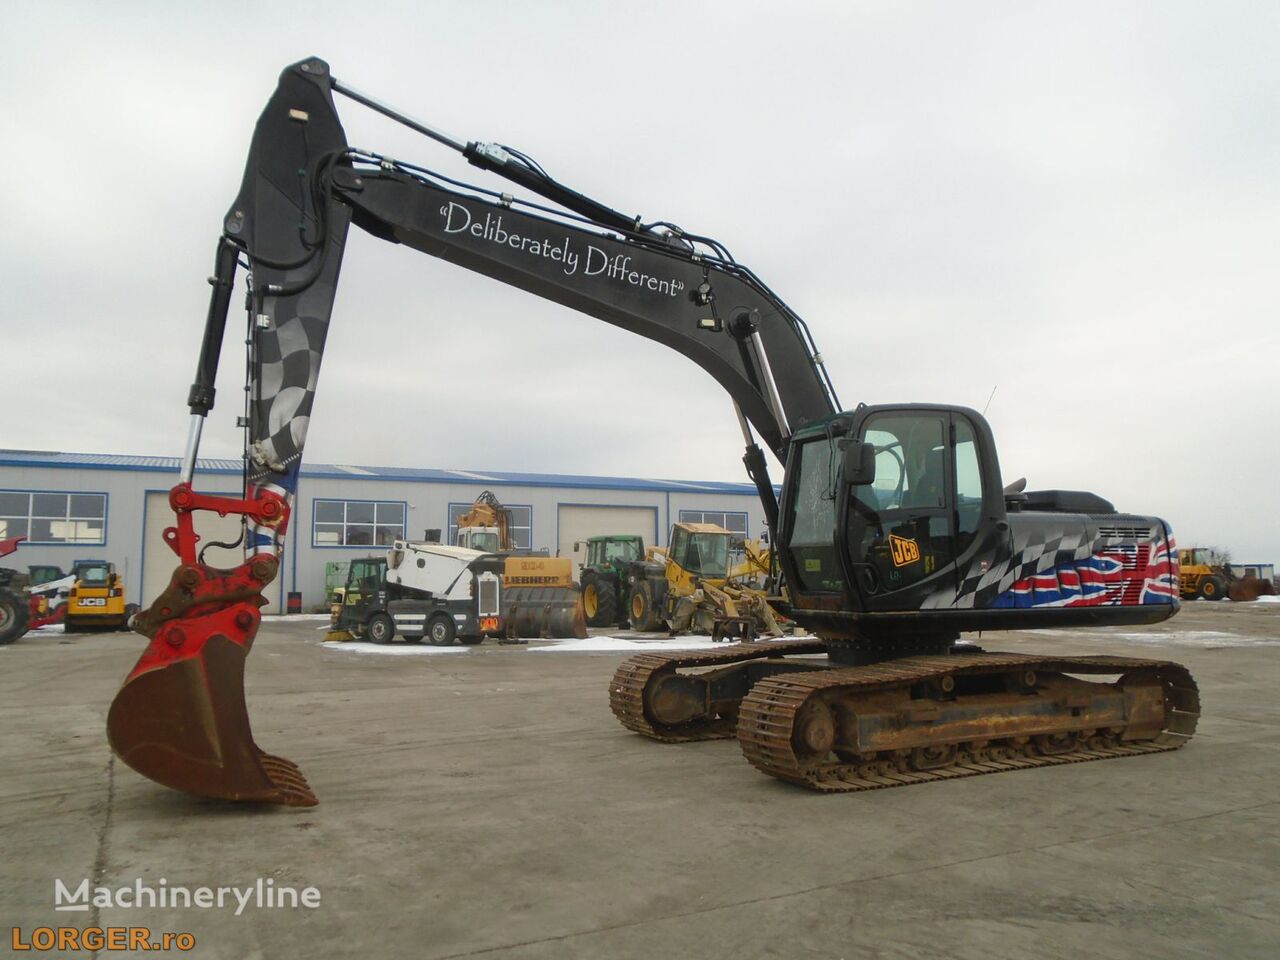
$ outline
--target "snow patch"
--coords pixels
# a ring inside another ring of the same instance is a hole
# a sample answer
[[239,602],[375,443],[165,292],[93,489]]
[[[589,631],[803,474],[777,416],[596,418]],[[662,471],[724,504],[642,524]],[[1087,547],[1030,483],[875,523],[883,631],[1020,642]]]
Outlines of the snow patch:
[[433,655],[469,652],[470,647],[463,645],[453,645],[447,646],[425,645],[409,642],[400,642],[385,644],[377,644],[360,641],[341,641],[339,642],[326,642],[321,645],[326,650],[339,650],[344,652],[389,655]]
[[[601,635],[580,639],[552,640],[543,645],[529,647],[529,652],[553,652],[572,653],[595,652],[632,652],[650,650],[686,650],[723,649],[735,646],[737,642],[725,642],[713,643],[708,636],[681,635],[674,637],[661,636],[655,637],[620,637]],[[814,637],[786,637],[784,640],[810,639]]]
[[264,621],[271,623],[296,622],[321,621],[319,620],[329,621],[332,616],[328,613],[318,613],[314,614],[297,614],[269,615],[264,617]]
[[1103,641],[1110,640],[1123,640],[1141,644],[1198,647],[1236,647],[1259,646],[1280,646],[1280,638],[1265,638],[1220,631],[1183,631],[1179,632],[1109,632],[1096,638]]
[[627,652],[649,650],[695,650],[727,647],[734,644],[721,642],[713,644],[709,637],[699,636],[658,637],[652,638],[620,637],[602,635],[579,639],[553,640],[542,646],[529,646],[530,652],[557,652],[570,653],[593,652]]

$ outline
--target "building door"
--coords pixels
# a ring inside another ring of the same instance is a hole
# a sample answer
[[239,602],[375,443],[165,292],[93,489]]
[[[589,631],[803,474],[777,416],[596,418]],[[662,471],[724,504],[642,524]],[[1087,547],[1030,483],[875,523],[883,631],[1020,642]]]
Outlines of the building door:
[[[558,509],[558,556],[573,557],[575,576],[586,555],[586,540],[592,536],[616,534],[641,536],[647,548],[655,544],[657,533],[657,508],[599,505],[560,505]],[[575,553],[572,546],[578,541],[582,548]]]

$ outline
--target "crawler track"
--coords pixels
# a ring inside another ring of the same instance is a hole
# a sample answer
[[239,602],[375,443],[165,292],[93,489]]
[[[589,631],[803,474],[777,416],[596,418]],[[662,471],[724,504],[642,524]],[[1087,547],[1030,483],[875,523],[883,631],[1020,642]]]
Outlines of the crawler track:
[[674,743],[734,737],[734,720],[716,717],[675,726],[664,726],[651,722],[645,713],[644,698],[646,688],[660,676],[687,667],[716,667],[753,660],[790,655],[825,653],[825,648],[819,640],[807,641],[768,641],[734,644],[715,650],[643,654],[628,659],[617,670],[610,685],[610,705],[614,714],[626,728],[655,740]]
[[[1186,668],[1172,662],[1110,657],[1056,658],[993,653],[912,657],[868,666],[789,673],[766,677],[754,685],[740,706],[737,734],[746,759],[764,773],[823,792],[847,792],[878,789],[1037,767],[1090,761],[1177,749],[1193,736],[1199,713],[1198,689]],[[905,751],[888,751],[836,759],[835,754],[806,752],[803,732],[796,723],[819,700],[834,706],[815,708],[842,710],[841,698],[883,694],[948,677],[1007,674],[1013,671],[1035,671],[1040,674],[1121,675],[1121,686],[1128,682],[1162,685],[1164,706],[1164,727],[1149,738],[1126,740],[1124,729],[1097,730],[1046,748],[1035,736],[948,743],[942,730],[935,748],[955,752],[948,762],[935,768],[918,769]]]

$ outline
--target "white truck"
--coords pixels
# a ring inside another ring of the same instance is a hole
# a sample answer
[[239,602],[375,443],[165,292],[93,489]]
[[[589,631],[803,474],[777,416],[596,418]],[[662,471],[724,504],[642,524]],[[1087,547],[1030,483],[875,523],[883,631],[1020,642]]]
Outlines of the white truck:
[[501,557],[467,548],[431,543],[396,540],[384,558],[372,557],[351,562],[347,587],[334,627],[377,643],[388,643],[397,636],[443,646],[456,640],[466,644],[481,643],[486,636],[501,636],[501,581],[505,560]]

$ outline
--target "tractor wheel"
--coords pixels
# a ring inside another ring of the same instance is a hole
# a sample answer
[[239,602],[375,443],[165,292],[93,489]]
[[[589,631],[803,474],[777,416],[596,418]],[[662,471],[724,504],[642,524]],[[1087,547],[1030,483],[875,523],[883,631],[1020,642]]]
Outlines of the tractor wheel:
[[651,632],[665,629],[665,624],[655,611],[651,587],[647,583],[639,582],[634,585],[632,592],[629,613],[629,620],[632,630],[639,632]]
[[615,626],[618,621],[618,601],[616,587],[608,580],[596,577],[583,584],[582,593],[585,618],[589,626]]
[[5,590],[0,590],[0,645],[5,645],[16,640],[27,632],[30,616],[30,610],[27,597]]
[[132,631],[131,623],[133,619],[140,611],[140,605],[131,603],[126,604],[124,618],[119,628],[122,631]]
[[453,620],[445,615],[438,615],[429,622],[426,634],[427,641],[433,645],[444,646],[452,644],[455,638],[456,629]]
[[389,643],[395,637],[395,623],[386,613],[377,613],[368,621],[367,634],[368,638],[372,643],[383,644]]
[[1215,601],[1223,599],[1226,595],[1226,586],[1225,582],[1221,577],[1215,576],[1211,576],[1203,579],[1200,584],[1199,595],[1202,599]]

